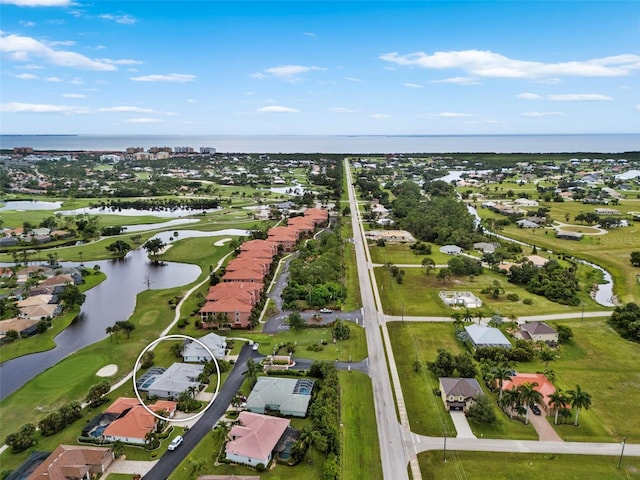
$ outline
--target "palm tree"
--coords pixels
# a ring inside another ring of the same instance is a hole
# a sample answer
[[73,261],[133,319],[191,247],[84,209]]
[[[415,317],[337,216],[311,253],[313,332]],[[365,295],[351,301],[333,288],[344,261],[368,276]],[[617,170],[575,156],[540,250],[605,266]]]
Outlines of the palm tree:
[[575,423],[574,424],[576,427],[578,424],[578,420],[580,411],[583,407],[586,411],[590,408],[591,404],[591,395],[584,391],[582,391],[580,386],[576,384],[576,388],[573,390],[568,390],[567,393],[569,397],[569,402],[572,407],[576,409]]
[[505,364],[498,364],[491,370],[492,380],[497,380],[498,384],[499,392],[499,399],[501,400],[503,396],[503,381],[511,379],[512,370],[509,365]]
[[554,361],[556,357],[552,350],[548,348],[543,348],[545,349],[540,350],[538,355],[540,360],[544,362],[544,366],[546,370],[550,361]]
[[518,387],[521,402],[525,407],[526,410],[525,415],[525,424],[528,424],[529,405],[532,403],[537,403],[542,402],[543,398],[541,393],[534,389],[538,386],[537,382],[528,383],[530,382],[525,382]]
[[468,308],[465,308],[465,310],[463,314],[463,321],[466,322],[472,322],[473,318],[473,316],[471,312]]
[[561,389],[557,389],[556,391],[549,395],[549,406],[555,410],[555,415],[554,424],[557,425],[558,423],[558,415],[561,408],[568,404],[569,400],[567,396],[563,393]]
[[453,320],[453,325],[455,330],[461,330],[464,325],[462,313],[460,312],[455,312],[450,315],[450,316]]
[[512,388],[505,391],[501,402],[503,408],[508,406],[509,410],[510,418],[513,418],[513,413],[516,407],[520,402],[520,394],[516,388]]

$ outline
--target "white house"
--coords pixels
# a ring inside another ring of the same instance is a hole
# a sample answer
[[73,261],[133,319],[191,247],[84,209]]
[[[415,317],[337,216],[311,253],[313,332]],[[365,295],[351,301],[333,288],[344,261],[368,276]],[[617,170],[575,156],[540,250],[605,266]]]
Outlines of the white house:
[[462,253],[463,249],[460,247],[456,245],[445,245],[441,247],[440,247],[439,251],[446,254],[451,255],[457,255],[461,253]]
[[[211,360],[211,356],[204,347],[195,341],[192,341],[186,344],[183,351],[183,361],[187,363],[197,363]],[[226,351],[226,338],[213,333],[210,333],[198,339],[198,340],[209,348],[216,359],[220,359],[224,358]]]

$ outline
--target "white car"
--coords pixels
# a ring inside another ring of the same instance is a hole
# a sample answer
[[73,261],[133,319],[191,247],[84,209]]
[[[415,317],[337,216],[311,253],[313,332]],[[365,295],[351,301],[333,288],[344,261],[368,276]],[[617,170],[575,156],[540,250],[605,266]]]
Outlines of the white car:
[[320,313],[332,313],[332,310],[327,308],[322,308],[321,310],[320,308]]
[[252,347],[253,352],[254,351],[257,351],[259,348],[259,343],[254,343]]
[[176,436],[171,442],[168,447],[168,450],[172,451],[176,449],[183,441],[183,437],[181,436]]

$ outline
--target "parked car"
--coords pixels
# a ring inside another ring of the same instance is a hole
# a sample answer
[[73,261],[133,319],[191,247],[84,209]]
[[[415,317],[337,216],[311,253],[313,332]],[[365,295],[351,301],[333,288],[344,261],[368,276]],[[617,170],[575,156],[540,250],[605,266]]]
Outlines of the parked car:
[[320,313],[332,313],[332,310],[327,308],[321,308],[320,311]]
[[183,441],[183,437],[181,436],[176,436],[171,442],[168,447],[168,450],[172,451],[176,449]]
[[257,342],[253,344],[252,349],[253,351],[257,351],[259,348],[259,342],[258,344]]
[[539,407],[534,403],[529,404],[530,408],[535,415],[541,415],[541,411]]

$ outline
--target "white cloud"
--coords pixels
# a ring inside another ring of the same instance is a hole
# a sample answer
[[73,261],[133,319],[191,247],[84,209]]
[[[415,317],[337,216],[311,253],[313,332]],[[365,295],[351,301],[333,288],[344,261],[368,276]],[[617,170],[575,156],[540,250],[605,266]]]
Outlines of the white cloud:
[[48,82],[52,82],[56,83],[63,82],[63,79],[59,77],[53,76],[51,77],[47,77],[42,80],[44,80]]
[[264,113],[294,113],[299,112],[299,110],[283,106],[272,105],[274,106],[270,106],[262,107],[257,109],[257,112]]
[[462,118],[473,117],[474,115],[468,113],[456,112],[441,112],[437,113],[430,113],[426,115],[426,117],[431,118]]
[[73,114],[88,113],[89,111],[87,108],[74,106],[64,105],[36,104],[12,102],[13,103],[0,104],[0,111],[16,113],[54,113]]
[[291,65],[282,65],[282,66],[266,68],[261,72],[259,72],[249,75],[255,78],[261,79],[271,77],[293,82],[300,81],[300,76],[311,71],[323,71],[327,69],[315,66]]
[[609,101],[613,100],[612,97],[600,94],[553,94],[547,96],[548,99],[554,101]]
[[172,73],[170,74],[158,74],[135,77],[131,77],[130,80],[136,81],[147,82],[167,82],[182,83],[189,82],[193,81],[196,77],[195,75],[185,74]]
[[404,83],[404,86],[411,88],[415,88],[418,89],[423,88],[423,85],[412,83]]
[[433,80],[429,83],[448,83],[460,85],[480,85],[480,82],[471,78],[465,77],[453,77],[440,80]]
[[355,113],[355,111],[351,109],[340,107],[332,107],[327,110],[336,113],[346,113],[348,114]]
[[45,68],[39,65],[29,64],[30,65],[25,65],[20,67],[20,68],[32,70],[38,70],[43,69]]
[[72,84],[79,85],[84,84],[84,81],[79,77],[74,77],[73,79],[68,82]]
[[0,0],[0,4],[8,4],[20,6],[25,7],[37,7],[60,6],[66,6],[73,5],[73,2],[70,0]]
[[120,15],[106,14],[97,15],[99,18],[116,22],[116,23],[130,25],[137,23],[137,19],[130,15]]
[[380,55],[379,59],[401,66],[412,66],[431,69],[459,69],[480,77],[509,78],[537,78],[567,76],[594,77],[611,77],[627,75],[633,70],[640,68],[640,55],[625,54],[583,61],[571,61],[555,63],[548,63],[513,59],[491,51],[469,50],[461,51],[436,52],[430,55],[424,52],[415,52],[403,55],[393,52]]
[[24,73],[16,75],[16,78],[24,80],[35,80],[39,78],[36,75],[28,73]]
[[114,107],[107,107],[99,108],[98,111],[103,112],[117,112],[138,113],[154,113],[153,109],[144,108],[133,106],[116,106]]
[[362,80],[358,78],[352,77],[345,77],[345,81],[346,80],[353,82],[362,82]]
[[317,37],[317,35],[313,33],[309,32],[304,32],[302,33],[306,36],[313,37]]
[[371,114],[370,117],[374,119],[382,119],[391,118],[391,115],[387,114],[383,114],[377,113],[375,114]]
[[87,98],[87,96],[83,94],[75,93],[65,93],[61,95],[66,98],[70,98],[83,99]]
[[543,99],[544,97],[538,94],[526,92],[517,95],[517,98],[532,100]]
[[524,117],[531,118],[553,117],[556,116],[563,116],[565,115],[561,112],[522,112],[520,115]]
[[41,58],[52,64],[59,66],[85,69],[101,71],[109,71],[116,70],[116,67],[110,64],[91,59],[81,54],[75,52],[55,49],[50,46],[31,37],[16,35],[0,35],[0,52],[7,53],[10,58],[16,61],[27,61],[33,57]]
[[21,25],[28,28],[33,27],[37,24],[36,23],[32,21],[26,21],[22,20],[18,22]]
[[143,62],[141,61],[130,59],[121,59],[115,60],[108,58],[102,58],[96,60],[113,65],[134,65],[143,64]]
[[142,117],[138,118],[134,118],[126,120],[125,121],[125,122],[130,123],[141,124],[145,124],[162,123],[164,120],[156,118]]
[[198,101],[194,99],[193,99],[190,98],[185,101],[188,103],[198,103]]
[[635,110],[640,112],[640,104],[636,105],[632,108]]
[[46,44],[51,47],[66,46],[73,46],[77,43],[76,42],[71,40],[62,40],[58,41],[45,41]]

